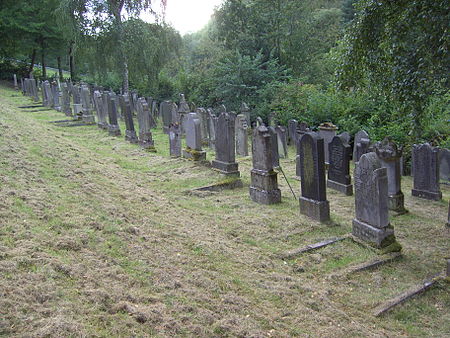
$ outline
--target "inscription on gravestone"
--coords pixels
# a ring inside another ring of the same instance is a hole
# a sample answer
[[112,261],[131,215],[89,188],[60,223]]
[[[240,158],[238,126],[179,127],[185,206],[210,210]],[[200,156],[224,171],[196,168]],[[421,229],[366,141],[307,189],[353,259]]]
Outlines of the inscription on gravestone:
[[329,144],[328,151],[329,149],[329,165],[328,174],[327,187],[343,193],[348,196],[353,195],[353,188],[351,184],[350,169],[350,164],[351,148],[345,136],[341,134],[342,135],[335,136]]
[[217,123],[216,148],[216,159],[212,163],[212,167],[221,173],[227,175],[236,176],[240,176],[238,169],[238,165],[235,160],[235,115],[233,114],[224,112],[219,115]]
[[414,196],[432,200],[438,200],[442,199],[442,194],[440,190],[439,181],[439,148],[433,147],[426,143],[427,144],[413,145],[412,154],[412,159],[414,171],[412,195]]
[[181,133],[180,128],[178,124],[171,124],[169,127],[169,136],[170,152],[170,156],[176,158],[181,156]]

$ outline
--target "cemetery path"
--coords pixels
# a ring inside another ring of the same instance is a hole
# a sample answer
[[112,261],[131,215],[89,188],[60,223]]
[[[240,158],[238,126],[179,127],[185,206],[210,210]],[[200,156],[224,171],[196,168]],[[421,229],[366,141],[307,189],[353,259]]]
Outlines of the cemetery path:
[[[158,154],[149,154],[119,138],[110,137],[95,126],[70,127],[71,122],[53,123],[65,119],[61,113],[37,107],[18,108],[31,105],[29,100],[5,87],[0,87],[0,255],[0,335],[19,336],[272,336],[361,336],[444,335],[450,331],[448,286],[440,284],[423,297],[406,305],[391,317],[375,318],[370,313],[376,306],[442,268],[445,255],[449,256],[448,233],[445,229],[446,204],[407,198],[407,206],[412,212],[393,220],[406,257],[400,262],[392,263],[378,270],[343,278],[337,276],[340,269],[376,257],[373,252],[349,241],[342,241],[320,250],[286,261],[279,258],[281,252],[350,232],[353,209],[353,198],[329,193],[334,225],[321,225],[298,215],[298,202],[291,198],[287,185],[280,180],[284,203],[270,207],[254,204],[249,200],[247,188],[224,192],[186,193],[189,189],[220,181],[220,176],[209,168],[185,160],[169,158],[167,136],[158,131],[153,134]],[[244,184],[248,183],[251,160],[244,158],[239,161]],[[292,161],[287,159],[282,162],[287,173],[295,172]]]

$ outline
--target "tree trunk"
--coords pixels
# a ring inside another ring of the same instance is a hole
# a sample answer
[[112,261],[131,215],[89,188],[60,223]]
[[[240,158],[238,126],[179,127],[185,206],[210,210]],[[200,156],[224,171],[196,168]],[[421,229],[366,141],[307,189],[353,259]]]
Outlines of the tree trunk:
[[124,39],[123,24],[121,18],[121,11],[125,2],[121,0],[113,5],[114,2],[110,3],[110,9],[114,15],[117,27],[118,35],[119,55],[120,61],[120,65],[122,69],[122,77],[123,75],[122,83],[123,93],[128,95],[129,89],[129,79],[127,59],[125,53]]
[[58,55],[57,60],[59,74],[59,78],[60,82],[63,82],[63,73],[61,65],[61,57],[59,56]]
[[32,55],[31,57],[31,61],[28,74],[29,74],[30,77],[33,71],[36,55],[36,49],[33,49]]
[[73,42],[70,43],[69,52],[69,58],[70,76],[71,80],[74,81],[75,79],[74,59],[73,52]]
[[42,45],[42,51],[41,55],[42,61],[42,75],[43,79],[46,79],[47,75],[46,77],[46,73],[45,56],[45,50],[43,46],[43,43]]

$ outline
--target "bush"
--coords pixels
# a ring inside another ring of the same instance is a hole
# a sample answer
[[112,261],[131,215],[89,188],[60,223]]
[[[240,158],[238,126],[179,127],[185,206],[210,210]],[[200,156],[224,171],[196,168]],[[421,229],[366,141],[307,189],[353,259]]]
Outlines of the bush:
[[23,77],[27,77],[28,75],[28,69],[29,65],[27,63],[19,61],[6,59],[4,58],[0,58],[0,78],[1,80],[5,80],[12,81],[13,79],[13,75],[16,74],[18,79],[18,80]]

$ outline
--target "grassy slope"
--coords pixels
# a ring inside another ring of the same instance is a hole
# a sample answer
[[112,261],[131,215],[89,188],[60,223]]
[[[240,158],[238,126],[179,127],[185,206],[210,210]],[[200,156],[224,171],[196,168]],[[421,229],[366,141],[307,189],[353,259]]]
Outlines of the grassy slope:
[[[444,258],[449,256],[449,232],[444,227],[447,214],[447,202],[434,202],[410,197],[411,179],[406,177],[402,184],[410,214],[392,218],[399,242],[403,245],[405,258],[382,268],[344,278],[337,277],[340,270],[354,264],[375,257],[374,253],[349,241],[345,241],[287,262],[276,257],[280,252],[349,232],[354,208],[352,198],[328,191],[333,220],[340,226],[322,225],[299,215],[298,203],[292,197],[285,182],[279,177],[284,203],[270,207],[251,203],[248,194],[250,158],[239,158],[245,189],[186,196],[185,190],[222,180],[214,171],[185,160],[168,158],[168,138],[158,130],[154,134],[158,154],[149,154],[119,138],[112,138],[96,127],[62,127],[48,122],[66,118],[60,113],[40,108],[20,109],[32,102],[4,86],[0,88],[0,335],[53,335],[144,336],[202,335],[283,336],[305,335],[320,336],[399,336],[403,335],[442,336],[450,332],[450,294],[445,282],[379,320],[371,315],[371,309],[444,268]],[[291,159],[281,161],[288,176],[295,174],[292,148]],[[450,194],[448,187],[442,187],[446,201]],[[300,183],[290,180],[298,192]]]

